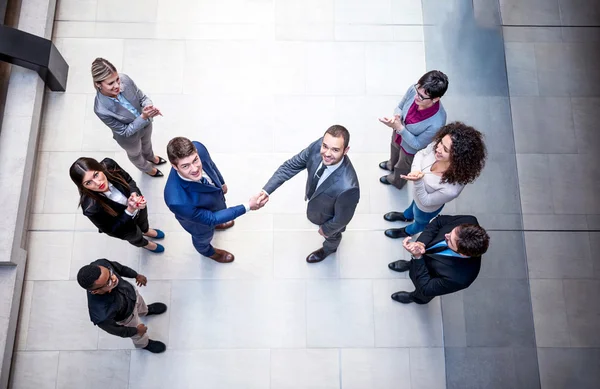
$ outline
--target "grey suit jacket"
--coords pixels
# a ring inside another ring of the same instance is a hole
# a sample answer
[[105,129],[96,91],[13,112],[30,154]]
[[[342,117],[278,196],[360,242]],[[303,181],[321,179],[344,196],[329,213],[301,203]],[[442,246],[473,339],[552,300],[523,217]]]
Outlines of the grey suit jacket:
[[282,164],[262,189],[270,195],[285,182],[306,168],[308,175],[305,191],[305,200],[308,200],[307,217],[313,223],[321,226],[324,234],[328,236],[345,230],[346,225],[351,221],[360,197],[358,177],[349,158],[346,154],[341,166],[321,183],[311,198],[307,198],[307,194],[322,159],[320,153],[322,138],[320,138],[298,154]]
[[[94,112],[113,132],[113,138],[128,138],[137,133],[151,123],[151,119],[146,120],[140,115],[137,117],[119,103],[104,95],[98,91],[94,103]],[[153,104],[151,100],[139,89],[131,78],[125,74],[120,73],[121,87],[121,93],[141,114],[143,107]]]

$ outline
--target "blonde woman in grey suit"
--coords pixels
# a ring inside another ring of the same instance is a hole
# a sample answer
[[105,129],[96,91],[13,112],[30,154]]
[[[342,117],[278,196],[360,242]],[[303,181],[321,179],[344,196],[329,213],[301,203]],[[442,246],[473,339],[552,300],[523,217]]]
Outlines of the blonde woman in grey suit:
[[113,137],[116,141],[126,152],[130,161],[140,170],[153,177],[163,177],[162,172],[152,165],[160,165],[167,162],[154,154],[151,139],[153,118],[161,114],[160,110],[154,106],[151,100],[139,89],[131,78],[125,74],[118,73],[114,65],[104,58],[96,58],[92,64],[91,71],[93,80],[97,93],[94,104],[94,113],[113,131]]

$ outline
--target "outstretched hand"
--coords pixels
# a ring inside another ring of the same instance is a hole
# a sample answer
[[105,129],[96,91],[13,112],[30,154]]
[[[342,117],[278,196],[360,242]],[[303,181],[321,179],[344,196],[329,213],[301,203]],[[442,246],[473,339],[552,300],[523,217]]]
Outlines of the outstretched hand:
[[379,118],[379,121],[389,127],[397,131],[398,131],[402,130],[403,126],[402,127],[401,119],[400,115],[397,114],[390,118],[387,117]]
[[420,171],[414,171],[416,172],[411,172],[407,175],[400,175],[401,178],[410,181],[417,181],[423,178],[424,177],[424,173]]
[[268,194],[266,192],[262,191],[258,194],[258,200],[260,204],[261,208],[262,207],[268,202],[270,198]]

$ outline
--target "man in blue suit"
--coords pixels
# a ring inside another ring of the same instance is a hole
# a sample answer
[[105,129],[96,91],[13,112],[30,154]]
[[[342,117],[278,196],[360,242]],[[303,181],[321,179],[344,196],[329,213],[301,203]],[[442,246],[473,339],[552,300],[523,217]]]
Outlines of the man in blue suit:
[[234,256],[230,252],[220,249],[214,248],[211,244],[215,229],[226,229],[232,227],[236,218],[251,210],[259,209],[258,195],[251,198],[248,204],[235,206],[227,208],[224,196],[228,190],[223,178],[205,146],[198,142],[182,137],[175,137],[167,144],[167,152],[172,168],[167,181],[164,192],[165,202],[185,230],[191,234],[193,245],[199,253],[221,263],[233,262]]

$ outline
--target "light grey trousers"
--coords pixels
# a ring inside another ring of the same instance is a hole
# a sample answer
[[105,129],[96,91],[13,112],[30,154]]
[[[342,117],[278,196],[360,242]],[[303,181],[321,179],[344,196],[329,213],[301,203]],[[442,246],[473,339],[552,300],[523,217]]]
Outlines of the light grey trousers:
[[[132,315],[126,319],[117,323],[117,324],[129,327],[133,327],[137,328],[138,325],[142,323],[140,319],[141,316],[146,316],[148,312],[147,306],[144,300],[136,289],[136,295],[137,297],[135,306]],[[130,338],[136,348],[143,348],[147,346],[149,342],[149,337],[147,332],[141,336],[137,334]]]
[[154,167],[150,161],[154,161],[154,155],[151,138],[152,132],[152,122],[146,127],[130,137],[124,137],[115,135],[114,138],[121,147],[125,150],[130,161],[140,170],[147,173],[151,173]]

